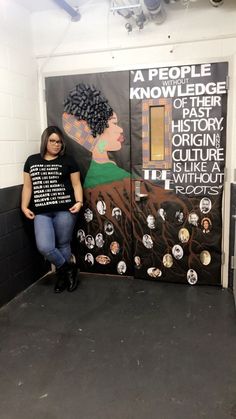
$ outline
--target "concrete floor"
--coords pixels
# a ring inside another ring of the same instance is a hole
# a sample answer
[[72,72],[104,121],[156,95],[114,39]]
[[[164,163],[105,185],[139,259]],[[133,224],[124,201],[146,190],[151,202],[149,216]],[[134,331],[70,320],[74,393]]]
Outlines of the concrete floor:
[[52,279],[43,279],[16,299],[0,310],[0,326],[1,330],[0,351],[0,419],[7,419],[225,419],[236,418],[236,328],[234,303],[231,291],[214,287],[165,284],[120,278],[91,278],[87,275],[82,275],[82,281],[77,291],[71,294],[67,292],[57,295],[53,293]]

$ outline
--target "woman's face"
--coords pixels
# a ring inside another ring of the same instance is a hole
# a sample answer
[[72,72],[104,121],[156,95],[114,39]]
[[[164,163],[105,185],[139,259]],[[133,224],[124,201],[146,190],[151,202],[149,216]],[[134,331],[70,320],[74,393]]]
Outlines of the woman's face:
[[141,263],[141,261],[139,256],[135,256],[134,260],[136,264],[136,265],[140,265]]
[[108,121],[108,126],[100,136],[99,143],[103,142],[104,144],[104,150],[107,151],[116,151],[121,149],[121,145],[124,141],[123,130],[118,124],[117,115],[114,113]]
[[60,152],[62,147],[62,143],[59,137],[56,133],[54,133],[49,136],[47,144],[47,153],[48,153],[53,156],[57,156]]
[[209,222],[206,220],[204,220],[203,225],[204,229],[207,230],[209,229]]

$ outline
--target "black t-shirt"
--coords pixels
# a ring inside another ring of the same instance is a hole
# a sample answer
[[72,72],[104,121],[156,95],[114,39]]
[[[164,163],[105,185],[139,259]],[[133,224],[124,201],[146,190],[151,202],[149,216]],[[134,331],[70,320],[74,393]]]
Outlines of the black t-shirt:
[[38,214],[53,211],[62,211],[67,210],[75,203],[74,192],[70,178],[70,174],[79,171],[78,165],[71,156],[66,155],[57,157],[56,159],[48,160],[43,159],[39,153],[28,157],[24,166],[24,171],[30,174],[32,182],[32,187],[33,191],[30,206],[35,213]]

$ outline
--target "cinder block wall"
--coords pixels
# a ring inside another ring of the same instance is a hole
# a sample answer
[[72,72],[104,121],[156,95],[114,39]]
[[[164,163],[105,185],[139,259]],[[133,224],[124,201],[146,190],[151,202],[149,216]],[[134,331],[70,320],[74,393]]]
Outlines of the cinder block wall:
[[40,125],[38,99],[37,72],[37,66],[33,53],[30,20],[30,15],[24,8],[19,6],[13,1],[1,0],[0,5],[0,188],[18,185],[22,183],[22,165],[27,156],[38,151],[40,135]]
[[44,269],[44,263],[36,251],[32,231],[32,227],[22,216],[20,209],[20,199],[23,163],[28,155],[37,152],[39,148],[40,130],[37,79],[37,68],[32,48],[30,18],[29,12],[12,0],[0,0],[0,7],[0,304],[4,304],[29,285],[38,279]]

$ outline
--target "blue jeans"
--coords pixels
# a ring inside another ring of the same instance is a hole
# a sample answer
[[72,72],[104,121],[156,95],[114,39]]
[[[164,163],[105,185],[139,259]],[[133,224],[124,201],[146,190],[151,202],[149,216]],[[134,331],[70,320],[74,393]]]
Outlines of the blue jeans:
[[35,236],[37,247],[40,253],[50,262],[56,266],[56,268],[60,268],[65,262],[69,262],[71,255],[71,244],[72,235],[76,220],[76,214],[72,214],[68,211],[60,211],[56,212],[52,212],[41,214],[36,215],[34,219],[34,228]]

